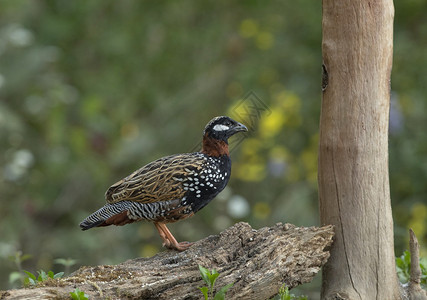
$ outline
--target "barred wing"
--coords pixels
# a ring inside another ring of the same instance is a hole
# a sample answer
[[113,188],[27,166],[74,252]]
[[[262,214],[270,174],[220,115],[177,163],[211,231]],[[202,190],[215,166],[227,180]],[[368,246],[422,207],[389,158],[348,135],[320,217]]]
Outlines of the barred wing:
[[186,154],[181,154],[164,157],[152,162],[137,170],[130,175],[114,184],[108,189],[105,195],[107,203],[114,203],[122,201],[132,201],[144,203],[150,203],[177,199],[181,199],[186,192],[183,188],[183,182],[194,173],[199,173],[206,161],[206,157],[200,153],[188,153]]

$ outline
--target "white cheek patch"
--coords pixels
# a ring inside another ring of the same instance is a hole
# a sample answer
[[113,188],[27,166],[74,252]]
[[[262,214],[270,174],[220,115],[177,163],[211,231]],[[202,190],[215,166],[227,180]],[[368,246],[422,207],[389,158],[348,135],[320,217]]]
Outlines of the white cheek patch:
[[218,131],[224,131],[229,130],[229,127],[225,125],[218,124],[214,126],[213,129],[213,130]]

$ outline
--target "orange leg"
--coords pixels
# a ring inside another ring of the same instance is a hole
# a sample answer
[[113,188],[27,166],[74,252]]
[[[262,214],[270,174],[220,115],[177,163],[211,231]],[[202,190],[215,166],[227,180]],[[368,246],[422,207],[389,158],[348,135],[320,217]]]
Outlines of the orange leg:
[[163,246],[168,248],[170,249],[174,249],[179,251],[183,251],[189,248],[193,243],[188,242],[184,242],[178,243],[172,234],[169,230],[164,223],[162,223],[154,222],[154,224],[158,230],[159,234],[163,241]]

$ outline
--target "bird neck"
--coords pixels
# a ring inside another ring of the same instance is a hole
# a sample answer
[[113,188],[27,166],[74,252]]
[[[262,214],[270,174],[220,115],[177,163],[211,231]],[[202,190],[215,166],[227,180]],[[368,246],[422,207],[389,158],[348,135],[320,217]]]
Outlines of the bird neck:
[[228,143],[225,141],[212,138],[205,134],[203,138],[202,147],[202,148],[201,152],[209,156],[219,157],[224,155],[229,156],[229,152]]

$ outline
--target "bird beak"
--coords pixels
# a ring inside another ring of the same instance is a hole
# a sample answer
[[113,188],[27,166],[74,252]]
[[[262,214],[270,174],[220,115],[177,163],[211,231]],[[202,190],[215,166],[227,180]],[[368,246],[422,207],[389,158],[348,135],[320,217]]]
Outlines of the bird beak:
[[233,127],[233,133],[242,132],[247,132],[248,130],[248,128],[244,125],[238,122],[237,121],[237,125]]

